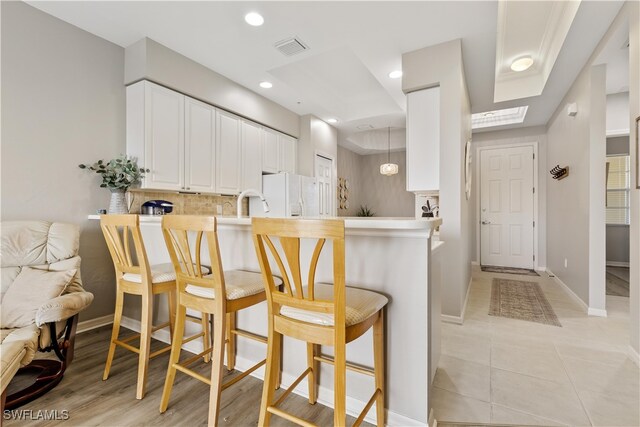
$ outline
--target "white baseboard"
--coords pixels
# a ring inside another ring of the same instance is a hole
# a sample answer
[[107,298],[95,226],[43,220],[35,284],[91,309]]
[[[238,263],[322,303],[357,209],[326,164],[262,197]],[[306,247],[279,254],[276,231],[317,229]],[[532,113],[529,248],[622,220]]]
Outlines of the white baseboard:
[[[392,426],[424,426],[425,423],[404,416],[395,412],[386,410],[387,425]],[[347,396],[346,403],[346,411],[349,416],[357,417],[366,404],[366,402]],[[325,387],[319,386],[318,395],[318,402],[323,405],[328,407],[333,408],[333,390]],[[241,372],[245,371],[254,365],[258,360],[253,361],[237,355],[235,369]],[[192,353],[197,354],[203,351],[202,341],[198,339],[189,342],[183,345],[183,349]],[[121,323],[122,326],[137,332],[140,332],[140,321],[127,317],[123,316]],[[153,333],[153,337],[165,343],[170,343],[170,335],[168,329],[164,328]],[[282,386],[286,389],[298,378],[283,371],[282,376]],[[307,398],[308,392],[306,384],[302,382],[292,392],[298,395]],[[366,422],[376,424],[375,415],[375,403],[365,418]],[[249,374],[262,381],[264,380],[264,366]]]
[[461,316],[454,316],[441,314],[441,320],[442,322],[454,324],[461,325],[463,324],[463,320]]
[[610,261],[606,261],[606,266],[617,267],[626,267],[626,268],[630,267],[630,263],[628,262],[622,262]]
[[603,317],[607,317],[607,313],[606,309],[597,309],[590,307],[589,307],[587,312],[589,316]]
[[546,266],[539,266],[534,269],[534,270],[538,272],[542,272],[546,273],[547,271],[547,270]]
[[589,308],[587,304],[579,297],[560,279],[550,270],[548,268],[546,271],[549,276],[558,284],[562,287],[564,291],[584,308],[585,312],[588,312]]
[[478,266],[480,265],[479,261],[471,261],[471,265],[474,266]]
[[471,288],[472,280],[473,282],[473,277],[471,277],[468,286],[463,305],[461,314],[460,316],[456,316],[441,314],[441,321],[446,323],[450,323],[459,325],[463,324],[469,297]]
[[640,356],[638,352],[630,345],[629,344],[627,353],[634,363],[639,367],[640,367]]
[[557,277],[554,273],[547,269],[547,274],[553,278],[555,282],[559,284],[569,296],[570,296],[583,307],[589,316],[603,317],[607,317],[607,313],[606,309],[597,309],[589,306],[568,287],[562,280]]
[[113,323],[113,315],[106,315],[97,318],[91,319],[84,321],[78,323],[76,332],[77,334],[81,333],[104,326],[108,325]]

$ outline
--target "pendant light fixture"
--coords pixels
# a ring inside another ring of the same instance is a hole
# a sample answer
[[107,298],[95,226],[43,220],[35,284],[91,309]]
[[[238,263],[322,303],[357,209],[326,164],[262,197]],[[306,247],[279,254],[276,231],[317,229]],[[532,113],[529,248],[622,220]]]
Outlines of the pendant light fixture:
[[398,173],[398,165],[390,162],[390,127],[388,127],[388,156],[387,163],[381,165],[380,168],[380,173],[383,175],[389,176],[394,175]]

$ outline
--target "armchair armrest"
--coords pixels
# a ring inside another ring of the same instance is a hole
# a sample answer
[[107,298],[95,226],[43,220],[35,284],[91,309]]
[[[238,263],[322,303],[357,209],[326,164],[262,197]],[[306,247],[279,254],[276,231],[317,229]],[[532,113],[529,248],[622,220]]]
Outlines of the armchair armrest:
[[39,307],[35,317],[36,325],[39,327],[46,323],[62,321],[67,319],[82,311],[90,305],[94,297],[92,293],[84,292],[75,292],[62,295],[51,300]]

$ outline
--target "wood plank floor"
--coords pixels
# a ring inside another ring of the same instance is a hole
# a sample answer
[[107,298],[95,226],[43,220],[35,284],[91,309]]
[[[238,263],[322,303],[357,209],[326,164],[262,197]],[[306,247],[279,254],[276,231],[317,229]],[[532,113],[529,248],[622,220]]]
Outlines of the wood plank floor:
[[[207,385],[178,372],[167,411],[163,415],[158,410],[168,362],[168,352],[151,360],[146,396],[141,400],[135,400],[135,381],[137,365],[137,355],[123,349],[117,349],[109,380],[101,381],[107,352],[111,326],[86,332],[77,336],[75,358],[60,384],[53,390],[36,400],[19,408],[32,411],[47,410],[68,411],[69,417],[68,421],[22,420],[4,420],[3,426],[105,426],[204,426],[207,422],[209,390]],[[254,426],[258,424],[262,385],[262,381],[249,376],[223,392],[221,402],[220,426]],[[333,425],[333,410],[320,404],[309,405],[307,399],[291,394],[280,407],[294,413],[322,426]],[[210,373],[210,364],[200,363],[194,370],[208,377]],[[272,416],[272,426],[288,426],[292,424],[278,417]],[[165,344],[153,341],[152,350]],[[9,387],[14,388],[20,381],[13,381]],[[227,379],[238,373],[227,374]],[[349,417],[349,425],[355,420]]]

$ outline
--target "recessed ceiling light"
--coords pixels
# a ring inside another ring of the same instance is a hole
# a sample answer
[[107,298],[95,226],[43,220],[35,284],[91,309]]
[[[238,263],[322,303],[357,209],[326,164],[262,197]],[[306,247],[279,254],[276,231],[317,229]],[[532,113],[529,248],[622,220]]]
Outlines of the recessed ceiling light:
[[260,14],[253,12],[246,14],[245,16],[245,20],[249,25],[254,26],[259,26],[263,25],[264,21],[264,19]]
[[518,72],[524,71],[531,67],[532,66],[534,61],[533,60],[530,56],[526,56],[518,59],[512,62],[511,67],[510,65],[511,70]]
[[331,118],[327,119],[327,121],[328,123],[332,123],[333,124],[338,122],[338,120],[334,118]]
[[259,84],[262,88],[268,89],[273,87],[273,85],[272,83],[267,81],[264,81]]
[[395,70],[391,72],[390,72],[388,76],[393,79],[396,79],[402,77],[403,73],[402,70]]

